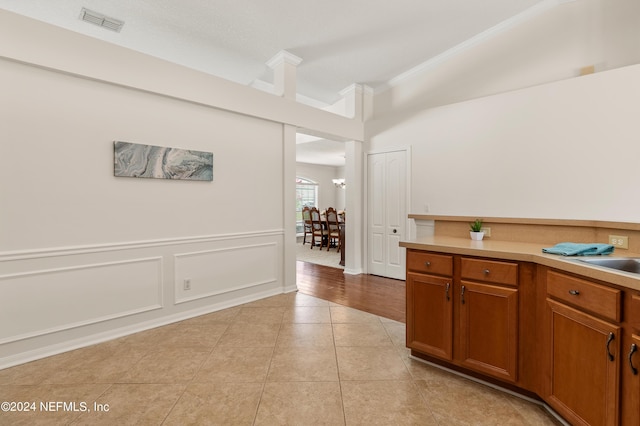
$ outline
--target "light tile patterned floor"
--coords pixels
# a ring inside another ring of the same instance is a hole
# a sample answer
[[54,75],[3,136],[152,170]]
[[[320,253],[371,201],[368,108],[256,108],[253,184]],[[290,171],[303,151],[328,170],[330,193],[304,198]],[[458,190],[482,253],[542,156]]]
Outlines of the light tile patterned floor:
[[[0,401],[36,402],[35,412],[0,412],[0,425],[161,425],[498,425],[552,425],[557,424],[540,406],[478,384],[409,358],[404,343],[405,325],[400,323],[298,293],[270,298],[0,371]],[[65,410],[58,402],[75,403],[76,411]],[[43,411],[41,403],[58,411]]]

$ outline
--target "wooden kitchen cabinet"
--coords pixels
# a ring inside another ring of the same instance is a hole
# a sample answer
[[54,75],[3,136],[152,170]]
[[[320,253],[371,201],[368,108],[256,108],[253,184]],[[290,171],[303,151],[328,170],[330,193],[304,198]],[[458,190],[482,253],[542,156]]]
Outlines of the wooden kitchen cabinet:
[[[518,367],[518,291],[517,287],[518,263],[494,261],[476,258],[459,257],[454,260],[455,256],[409,250],[407,254],[407,346],[423,354],[430,355],[468,369],[510,382],[516,382]],[[455,270],[454,263],[460,266]]]
[[579,425],[617,425],[620,354],[620,327],[604,321],[554,301],[548,299],[551,321],[551,345],[550,349],[551,375],[550,392],[546,399],[553,408],[572,424]]
[[447,360],[452,360],[453,352],[452,338],[453,334],[453,321],[451,295],[450,297],[452,279],[412,273],[408,273],[406,282],[407,300],[407,346],[418,351]]
[[453,352],[453,313],[451,297],[453,278],[453,256],[411,251],[407,255],[407,266],[408,270],[406,283],[407,317],[407,328],[406,341],[407,347],[447,360],[452,360]]
[[460,360],[462,365],[477,371],[505,380],[513,382],[517,381],[518,351],[518,289],[508,288],[466,281],[462,281],[461,285],[460,308]]
[[624,426],[636,426],[640,425],[640,294],[629,293],[626,299],[625,310],[628,314],[626,337],[624,342],[622,356],[623,356],[621,369],[622,371],[622,420],[621,424]]
[[640,334],[632,334],[631,339],[631,344],[629,345],[626,362],[627,364],[622,367],[624,372],[624,377],[628,383],[629,393],[625,394],[627,403],[624,412],[625,415],[623,424],[634,425],[640,424]]
[[640,292],[623,285],[525,261],[473,256],[463,253],[439,253],[410,248],[407,252],[407,344],[414,356],[461,371],[467,374],[543,400],[571,425],[601,425],[640,426]]
[[[619,421],[619,402],[622,330],[616,319],[620,318],[620,290],[609,288],[572,276],[550,271],[547,275],[547,317],[548,335],[547,356],[549,380],[545,400],[563,417],[573,425],[617,425]],[[601,303],[591,303],[599,297]]]
[[464,366],[500,379],[512,382],[517,382],[518,362],[518,263],[477,258],[462,257],[460,261],[460,272],[459,329],[460,362]]

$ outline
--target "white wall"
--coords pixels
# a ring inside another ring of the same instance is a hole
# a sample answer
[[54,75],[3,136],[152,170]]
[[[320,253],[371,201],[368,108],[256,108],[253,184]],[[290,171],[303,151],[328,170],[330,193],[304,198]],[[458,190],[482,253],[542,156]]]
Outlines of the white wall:
[[344,167],[339,167],[301,163],[296,163],[296,175],[313,181],[318,183],[318,209],[323,210],[329,207],[333,207],[342,211],[345,207],[345,189],[336,188],[332,182],[332,179],[339,178],[344,178]]
[[640,177],[637,161],[640,156],[638,111],[640,111],[640,65],[619,69],[465,102],[426,110],[401,125],[377,136],[372,141],[373,147],[401,140],[413,146],[411,213],[426,213],[423,206],[428,205],[430,214],[581,219],[637,222],[640,200],[634,197]]
[[[285,282],[285,235],[296,235],[283,218],[295,201],[294,185],[284,181],[285,158],[289,158],[284,145],[293,141],[291,130],[298,126],[344,138],[363,133],[362,124],[296,103],[28,19],[0,10],[0,39],[13,41],[0,45],[0,326],[0,368],[279,293],[295,290],[295,282]],[[204,182],[122,178],[113,177],[113,143],[117,140],[214,152],[214,182]],[[183,281],[190,280],[191,290],[184,290]]]
[[[581,77],[572,77],[580,66],[602,62],[619,65],[640,62],[640,26],[630,27],[631,18],[614,21],[610,17],[625,10],[640,22],[640,3],[623,0],[607,2],[593,0],[564,4],[447,62],[430,74],[407,82],[376,97],[376,116],[366,127],[370,151],[401,145],[413,147],[411,213],[429,214],[584,219],[638,222],[639,200],[632,196],[640,179],[637,163],[640,154],[638,114],[640,110],[640,65],[607,70]],[[635,37],[632,41],[624,40],[615,52],[607,48],[623,35]],[[615,22],[625,29],[613,30]]]
[[434,61],[415,76],[403,79],[390,89],[375,95],[375,110],[376,122],[367,125],[367,136],[371,137],[383,130],[405,120],[408,116],[425,109],[566,79],[578,76],[582,67],[595,65],[597,72],[640,63],[640,3],[636,0],[580,0],[557,5],[532,16],[505,30],[492,32],[485,38],[467,48]]

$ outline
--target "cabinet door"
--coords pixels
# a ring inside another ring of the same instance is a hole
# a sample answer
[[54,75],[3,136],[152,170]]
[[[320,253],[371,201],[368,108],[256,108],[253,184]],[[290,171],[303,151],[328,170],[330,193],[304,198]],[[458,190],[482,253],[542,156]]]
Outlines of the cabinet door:
[[452,290],[452,279],[419,274],[409,273],[407,277],[406,287],[407,297],[407,346],[423,353],[428,354],[447,360],[452,360],[452,335],[453,329],[451,292]]
[[548,403],[573,425],[616,425],[618,421],[618,414],[620,351],[620,328],[614,325],[557,302],[547,299],[550,318],[550,333],[551,379],[551,388]]
[[518,289],[508,288],[466,281],[462,281],[460,289],[460,351],[462,364],[476,371],[482,372],[504,380],[515,382],[517,378],[518,344]]
[[640,335],[633,334],[631,337],[631,345],[625,349],[629,352],[623,353],[626,359],[622,362],[627,364],[621,366],[625,380],[629,383],[625,389],[628,392],[627,399],[630,403],[625,407],[625,411],[622,423],[624,425],[636,425],[640,424]]

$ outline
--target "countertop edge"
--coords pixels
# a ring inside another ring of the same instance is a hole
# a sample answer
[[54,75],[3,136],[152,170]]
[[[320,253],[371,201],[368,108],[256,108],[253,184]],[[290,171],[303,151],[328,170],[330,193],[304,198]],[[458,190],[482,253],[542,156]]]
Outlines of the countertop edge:
[[[543,253],[542,249],[551,245],[502,241],[492,241],[488,240],[478,241],[463,238],[447,237],[429,237],[413,241],[401,241],[399,246],[411,249],[433,251],[444,253],[500,259],[517,261],[530,262],[576,274],[633,290],[640,291],[640,275],[612,270],[590,265],[580,262],[579,257],[574,256],[570,257]],[[621,253],[615,251],[612,257],[640,257],[640,254],[627,252]]]

